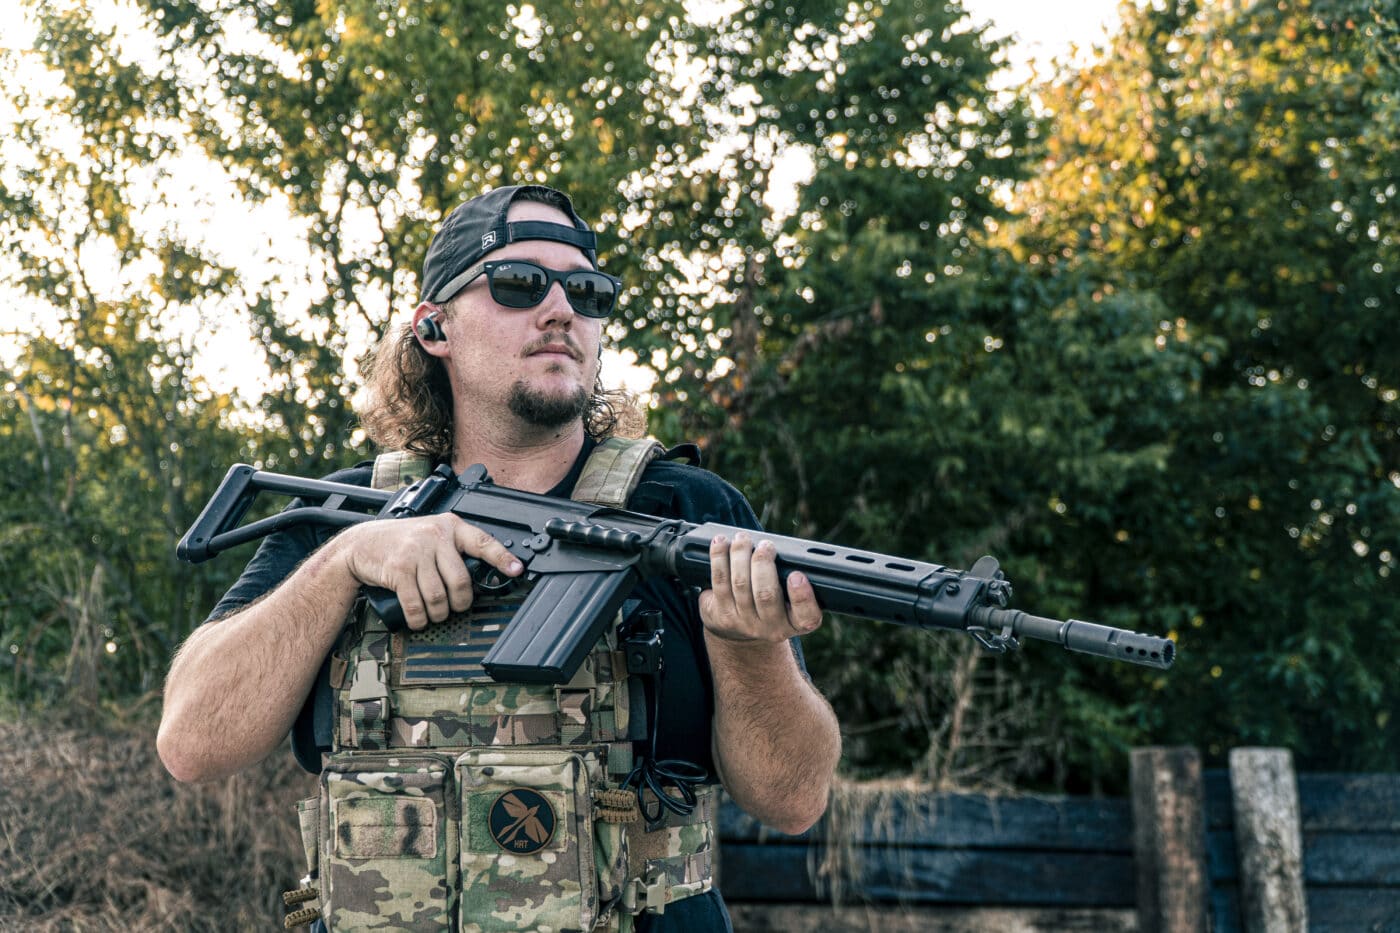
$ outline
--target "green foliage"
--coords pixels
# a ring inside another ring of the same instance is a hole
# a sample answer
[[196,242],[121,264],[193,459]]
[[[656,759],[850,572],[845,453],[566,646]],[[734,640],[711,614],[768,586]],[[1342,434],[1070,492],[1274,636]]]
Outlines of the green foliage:
[[228,462],[285,456],[286,446],[276,434],[248,428],[248,408],[210,388],[195,372],[195,332],[238,294],[240,277],[174,228],[151,220],[166,211],[161,157],[181,148],[182,131],[138,103],[165,79],[144,73],[117,51],[117,39],[76,13],[35,7],[41,51],[50,68],[65,68],[66,82],[51,91],[14,54],[5,58],[0,84],[17,111],[0,170],[0,234],[9,245],[4,283],[27,302],[43,325],[21,333],[0,363],[0,575],[8,584],[0,609],[0,689],[22,705],[123,703],[156,689],[173,649],[237,572],[234,566],[190,568],[177,565],[171,545],[206,501]]
[[[1080,543],[1104,586],[1106,619],[1128,611],[1177,629],[1183,659],[1163,685],[1147,725],[1160,741],[1194,741],[1217,757],[1234,744],[1293,746],[1305,768],[1395,768],[1394,680],[1384,646],[1400,634],[1385,609],[1400,522],[1400,448],[1397,213],[1396,123],[1377,118],[1397,99],[1395,4],[1352,2],[1214,6],[1183,2],[1129,12],[1123,31],[1097,65],[1066,74],[1043,94],[1051,113],[1042,171],[1021,192],[1024,219],[1012,227],[1016,256],[1032,268],[1154,294],[1159,304],[1158,351],[1194,357],[1191,390],[1159,425],[1165,469],[1123,488],[1112,500],[1125,518],[1121,543],[1099,533]],[[1084,492],[1104,502],[1104,487]]]
[[[270,351],[284,368],[315,360],[296,374],[318,401],[350,395],[340,362],[355,334],[380,335],[395,312],[404,313],[416,304],[416,273],[438,219],[463,199],[505,183],[549,183],[568,190],[585,213],[617,228],[630,203],[618,192],[625,171],[693,157],[690,119],[665,77],[693,51],[681,3],[650,0],[625,4],[579,3],[537,9],[508,3],[432,2],[397,6],[358,0],[326,4],[235,4],[177,15],[166,3],[141,2],[161,40],[160,58],[172,69],[195,58],[209,62],[213,80],[191,80],[162,88],[162,107],[190,114],[191,139],[236,174],[249,197],[284,196],[308,225],[308,243],[323,291],[307,310],[321,335],[313,342],[294,338],[286,311],[266,295],[258,313]],[[612,248],[614,271],[636,269],[624,242]],[[299,409],[300,399],[290,394],[280,401],[288,414]]]

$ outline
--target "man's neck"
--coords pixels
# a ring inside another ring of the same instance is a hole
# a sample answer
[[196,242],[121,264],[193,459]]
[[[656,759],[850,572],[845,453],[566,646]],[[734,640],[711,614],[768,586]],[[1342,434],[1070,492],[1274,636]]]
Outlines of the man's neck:
[[507,432],[510,436],[493,436],[485,432],[475,432],[460,424],[456,432],[452,468],[459,473],[474,464],[483,464],[496,484],[528,492],[547,493],[568,475],[583,446],[586,437],[582,422],[576,422],[570,427],[522,432]]

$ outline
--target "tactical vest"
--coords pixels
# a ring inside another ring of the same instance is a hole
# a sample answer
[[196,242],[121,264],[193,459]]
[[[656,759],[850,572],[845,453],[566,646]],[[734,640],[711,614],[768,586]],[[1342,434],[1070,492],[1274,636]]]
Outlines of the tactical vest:
[[[695,808],[685,816],[668,811],[649,832],[633,790],[621,785],[634,766],[632,741],[645,736],[645,705],[640,679],[629,676],[617,635],[622,614],[610,625],[571,682],[564,685],[500,684],[488,677],[479,662],[529,592],[524,584],[501,596],[479,594],[471,609],[418,632],[391,633],[361,599],[334,650],[329,667],[335,706],[332,749],[323,764],[318,795],[297,804],[308,870],[300,890],[285,893],[287,929],[322,918],[332,933],[373,929],[505,933],[509,931],[631,931],[638,912],[661,912],[668,903],[712,889],[715,787],[698,788]],[[623,508],[647,465],[663,451],[655,441],[610,438],[592,451],[571,496],[576,500]],[[425,460],[391,452],[375,460],[372,486],[389,490],[421,479],[431,466]]]

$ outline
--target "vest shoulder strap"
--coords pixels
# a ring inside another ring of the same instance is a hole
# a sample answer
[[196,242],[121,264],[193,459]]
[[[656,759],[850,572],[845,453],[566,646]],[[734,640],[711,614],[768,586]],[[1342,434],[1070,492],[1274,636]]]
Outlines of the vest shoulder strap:
[[380,453],[374,460],[371,485],[375,490],[395,490],[413,483],[425,477],[433,469],[429,458],[403,450]]
[[625,508],[628,500],[640,481],[642,474],[650,463],[665,452],[665,448],[653,438],[627,438],[609,437],[599,443],[589,457],[571,495],[573,500],[615,508]]
[[[625,508],[645,469],[651,462],[665,453],[665,448],[653,438],[626,438],[610,437],[600,442],[590,455],[572,492],[571,498],[577,501],[617,508]],[[431,461],[423,456],[400,450],[381,453],[375,458],[371,483],[374,489],[393,490],[413,483],[427,475],[431,469]]]

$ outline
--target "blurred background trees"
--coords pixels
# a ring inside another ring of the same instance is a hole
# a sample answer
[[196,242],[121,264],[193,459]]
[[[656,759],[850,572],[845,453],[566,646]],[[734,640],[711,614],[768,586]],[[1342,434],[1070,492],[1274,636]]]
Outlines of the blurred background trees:
[[[1306,769],[1396,769],[1394,648],[1400,624],[1388,608],[1400,520],[1397,228],[1397,3],[1373,1],[1129,5],[1110,47],[1018,91],[999,90],[1000,44],[950,3],[754,3],[721,16],[658,0],[556,7],[451,2],[278,4],[133,2],[120,19],[67,4],[28,0],[38,40],[0,73],[15,116],[0,162],[0,225],[10,245],[7,283],[44,311],[2,357],[0,512],[0,697],[18,709],[84,703],[124,712],[154,697],[168,656],[242,566],[235,555],[193,569],[175,564],[172,546],[233,460],[316,474],[368,455],[352,415],[360,351],[416,302],[416,273],[434,222],[460,200],[494,185],[530,180],[563,187],[599,226],[604,265],[629,283],[610,340],[656,372],[651,428],[666,441],[699,440],[712,468],[744,489],[772,529],[963,567],[985,552],[1001,558],[1023,609],[1175,635],[1182,658],[1169,675],[1066,657],[1037,644],[1020,656],[987,657],[968,641],[836,618],[806,643],[810,669],[842,715],[851,774],[913,773],[935,783],[1092,789],[1122,781],[1127,747],[1187,741],[1218,757],[1234,744],[1288,744]],[[218,222],[182,219],[177,159],[203,166],[236,208],[285,210],[295,257],[266,252],[250,267]],[[258,394],[217,389],[204,373],[217,328],[267,370]]]
[[[1168,678],[1150,729],[1168,741],[1199,741],[1216,753],[1229,742],[1295,747],[1307,768],[1394,767],[1393,675],[1383,646],[1398,635],[1386,594],[1393,591],[1400,498],[1400,330],[1400,284],[1396,232],[1400,140],[1394,123],[1377,119],[1400,91],[1395,3],[1173,4],[1135,12],[1100,63],[1063,77],[1043,94],[1050,121],[1040,171],[1019,193],[1024,212],[1010,248],[1017,258],[1046,275],[1083,278],[1106,296],[1148,291],[1162,304],[1157,326],[1139,332],[1161,352],[1187,353],[1195,361],[1180,396],[1147,427],[1164,445],[1164,462],[1107,502],[1107,515],[1071,518],[1094,536],[1100,599],[1150,609],[1161,625],[1180,628],[1182,653],[1200,658]],[[1114,443],[1124,442],[1123,426],[1110,422]]]

